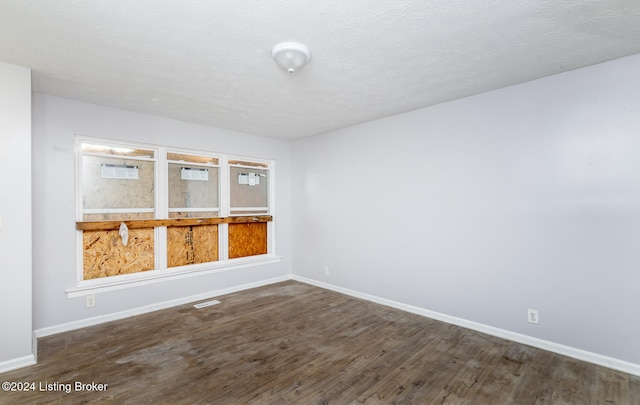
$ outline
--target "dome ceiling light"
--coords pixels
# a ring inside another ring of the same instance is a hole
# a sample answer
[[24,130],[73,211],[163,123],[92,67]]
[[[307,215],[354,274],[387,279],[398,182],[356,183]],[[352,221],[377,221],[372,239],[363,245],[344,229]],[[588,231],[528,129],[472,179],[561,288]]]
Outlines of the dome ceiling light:
[[283,42],[274,46],[272,50],[272,56],[278,65],[292,74],[306,64],[311,59],[311,52],[305,45],[295,42]]

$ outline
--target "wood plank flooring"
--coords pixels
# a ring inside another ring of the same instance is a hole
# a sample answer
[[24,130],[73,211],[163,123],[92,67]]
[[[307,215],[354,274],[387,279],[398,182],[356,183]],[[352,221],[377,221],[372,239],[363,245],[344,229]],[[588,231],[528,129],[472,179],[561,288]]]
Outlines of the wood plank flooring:
[[[39,364],[0,375],[0,381],[35,383],[35,389],[21,392],[0,392],[0,404],[350,404],[640,404],[640,378],[530,347],[353,298],[305,284],[291,281],[218,297],[220,304],[200,309],[186,305],[39,339]],[[105,391],[77,391],[76,382],[106,384]]]

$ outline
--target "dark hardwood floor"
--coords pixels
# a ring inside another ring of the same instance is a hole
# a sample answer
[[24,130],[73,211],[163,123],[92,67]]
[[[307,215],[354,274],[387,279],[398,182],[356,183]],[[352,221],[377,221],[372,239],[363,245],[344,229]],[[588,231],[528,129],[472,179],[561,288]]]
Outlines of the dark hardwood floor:
[[[19,392],[0,392],[0,404],[388,404],[640,404],[640,378],[548,352],[353,298],[305,284],[291,281],[218,297],[220,304],[200,309],[186,305],[39,339],[39,364],[0,375],[0,381],[35,383],[34,390]],[[96,384],[91,391],[77,391],[76,382],[104,384],[102,392]]]

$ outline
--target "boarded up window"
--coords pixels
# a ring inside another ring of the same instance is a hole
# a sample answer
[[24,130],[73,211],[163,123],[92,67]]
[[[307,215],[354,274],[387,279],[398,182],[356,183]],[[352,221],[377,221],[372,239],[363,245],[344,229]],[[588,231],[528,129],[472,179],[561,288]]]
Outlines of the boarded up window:
[[154,228],[129,229],[128,243],[124,247],[118,230],[100,231],[83,231],[83,279],[85,280],[140,272],[154,269]]
[[191,226],[167,227],[167,251],[168,267],[173,267],[210,262],[218,260],[218,225],[202,225],[200,226]]
[[244,223],[242,224],[229,224],[229,259],[256,255],[267,254],[267,223]]
[[[223,155],[216,156],[201,152],[180,151],[152,145],[138,145],[79,137],[77,141],[78,193],[78,228],[82,234],[82,281],[147,272],[154,277],[164,271],[180,272],[180,267],[217,262],[252,256],[269,254],[268,243],[271,229],[265,221],[271,221],[271,163],[247,160],[229,160]],[[128,231],[128,241],[119,231]],[[196,271],[200,267],[193,267],[185,271]]]

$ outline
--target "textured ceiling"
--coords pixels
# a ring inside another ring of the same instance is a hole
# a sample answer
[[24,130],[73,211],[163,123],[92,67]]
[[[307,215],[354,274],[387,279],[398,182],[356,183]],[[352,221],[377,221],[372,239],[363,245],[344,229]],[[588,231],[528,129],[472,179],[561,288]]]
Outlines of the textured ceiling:
[[[640,0],[619,0],[259,0],[0,0],[0,61],[33,68],[33,91],[280,139],[294,139],[360,123],[640,52]],[[292,76],[279,68],[270,57],[271,47],[281,41],[301,41],[313,51],[310,63]]]

